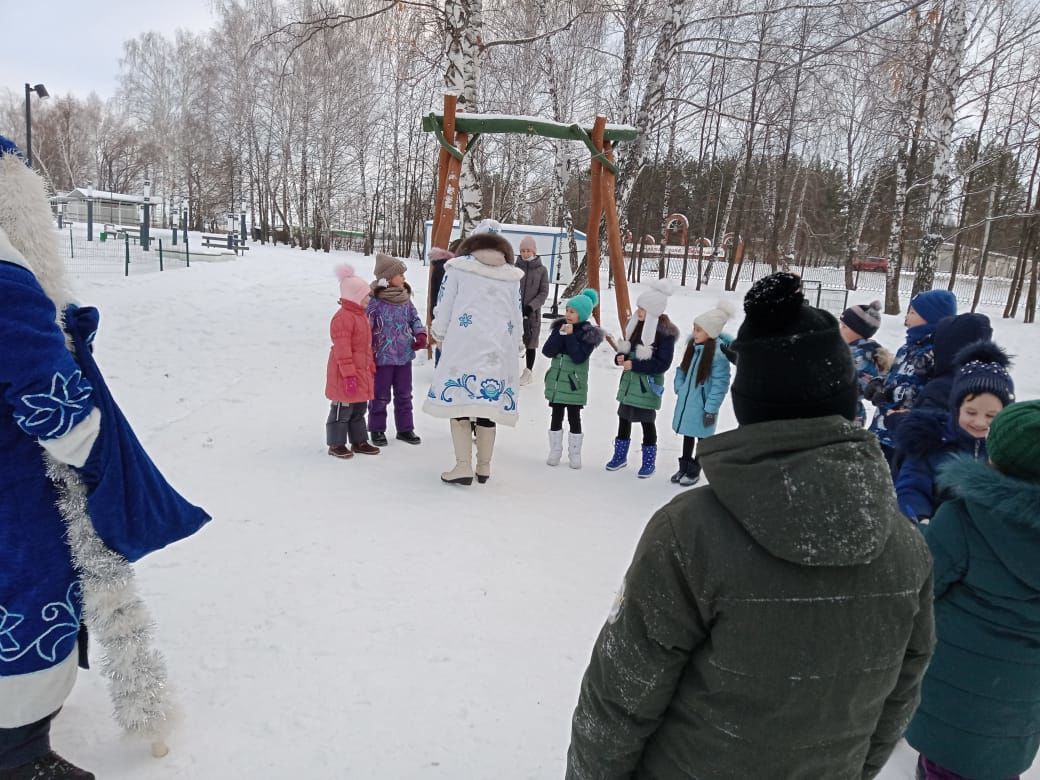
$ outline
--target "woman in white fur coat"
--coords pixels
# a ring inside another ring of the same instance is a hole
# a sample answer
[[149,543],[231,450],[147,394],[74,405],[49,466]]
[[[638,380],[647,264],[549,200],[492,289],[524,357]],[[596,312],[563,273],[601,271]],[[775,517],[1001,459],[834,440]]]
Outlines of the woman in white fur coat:
[[[446,263],[445,274],[431,328],[433,338],[441,344],[441,357],[422,408],[433,416],[450,419],[456,463],[453,469],[440,475],[443,481],[450,484],[471,485],[475,474],[481,484],[489,478],[497,423],[514,427],[518,419],[519,349],[523,332],[523,321],[519,297],[519,284],[523,274],[515,265],[512,248],[503,237],[495,233],[473,233],[458,246],[455,258]],[[474,422],[477,454],[475,470],[472,461]]]

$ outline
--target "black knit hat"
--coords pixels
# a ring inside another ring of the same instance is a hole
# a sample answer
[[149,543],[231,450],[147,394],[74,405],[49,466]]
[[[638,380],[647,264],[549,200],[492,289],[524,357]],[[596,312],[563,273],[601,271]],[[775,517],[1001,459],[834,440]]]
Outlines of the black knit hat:
[[862,338],[870,338],[877,332],[881,325],[881,302],[876,300],[868,305],[857,304],[849,307],[841,314],[840,321]]
[[738,422],[743,425],[772,420],[808,418],[839,415],[854,421],[858,398],[852,355],[840,334],[837,319],[828,312],[805,304],[799,276],[781,272],[764,278],[755,283],[745,297],[744,306],[746,317],[732,346],[737,355],[736,377],[732,387],[733,406]]
[[957,369],[951,391],[949,402],[950,410],[957,410],[967,396],[989,393],[999,398],[1005,407],[1015,400],[1013,381],[1009,373],[1010,359],[1004,350],[991,341],[981,341],[970,345],[959,352],[956,359]]

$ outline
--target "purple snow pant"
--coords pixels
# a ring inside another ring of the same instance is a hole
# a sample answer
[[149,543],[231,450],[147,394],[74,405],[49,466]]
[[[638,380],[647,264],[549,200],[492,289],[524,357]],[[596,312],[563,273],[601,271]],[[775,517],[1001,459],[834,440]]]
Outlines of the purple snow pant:
[[[970,779],[945,768],[919,754],[916,777],[920,780],[968,780]],[[1016,776],[1007,780],[1019,780],[1019,776]]]
[[383,365],[377,366],[375,378],[374,399],[369,402],[368,413],[368,428],[370,432],[385,432],[387,427],[387,408],[391,398],[391,390],[393,395],[395,426],[398,433],[414,430],[412,395],[412,366],[410,362],[403,365]]

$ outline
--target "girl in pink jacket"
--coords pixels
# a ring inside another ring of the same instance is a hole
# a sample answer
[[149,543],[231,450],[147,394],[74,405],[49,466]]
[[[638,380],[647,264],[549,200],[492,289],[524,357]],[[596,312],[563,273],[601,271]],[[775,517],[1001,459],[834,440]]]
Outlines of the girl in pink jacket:
[[330,322],[331,347],[327,366],[326,397],[333,403],[325,427],[329,455],[345,459],[351,458],[354,453],[376,455],[380,450],[369,442],[365,415],[369,400],[374,399],[375,362],[372,349],[372,334],[366,311],[370,290],[369,284],[357,276],[351,265],[343,264],[335,269],[340,282],[340,307]]

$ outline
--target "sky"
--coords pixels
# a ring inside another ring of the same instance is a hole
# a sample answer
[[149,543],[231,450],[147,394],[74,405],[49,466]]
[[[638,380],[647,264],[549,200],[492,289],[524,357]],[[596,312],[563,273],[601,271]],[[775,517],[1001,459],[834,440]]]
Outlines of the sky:
[[103,98],[109,98],[115,93],[119,61],[123,42],[149,30],[159,31],[171,38],[178,27],[200,32],[214,26],[210,0],[105,0],[101,3],[85,3],[80,0],[0,0],[0,87],[20,94],[26,82],[32,84],[43,83],[52,95],[74,94],[83,98],[93,91]]

